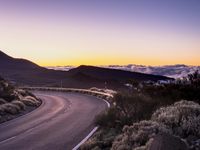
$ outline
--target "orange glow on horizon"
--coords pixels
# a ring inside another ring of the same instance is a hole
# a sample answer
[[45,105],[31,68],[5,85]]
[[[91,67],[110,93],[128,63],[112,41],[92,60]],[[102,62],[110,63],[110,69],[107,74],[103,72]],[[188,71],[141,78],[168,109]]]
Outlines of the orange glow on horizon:
[[[116,2],[99,1],[91,2],[57,1],[42,2],[37,0],[32,1],[14,2],[4,1],[0,7],[0,49],[12,57],[28,59],[42,66],[64,66],[71,65],[75,66],[82,65],[121,65],[132,64],[151,65],[155,66],[162,65],[178,64],[195,65],[200,66],[200,33],[199,26],[200,22],[199,18],[199,2],[175,3],[177,2],[149,2],[145,3],[140,1],[114,1]],[[172,7],[168,10],[167,3]],[[192,4],[192,7],[186,7]]]
[[[186,61],[184,60],[171,60],[153,59],[136,59],[120,58],[116,58],[110,59],[108,56],[107,58],[89,59],[70,60],[59,60],[49,61],[40,61],[36,62],[38,65],[43,66],[72,66],[89,65],[97,66],[108,65],[123,65],[134,64],[139,65],[154,66],[171,65],[179,64],[183,64],[193,66],[199,66],[200,62],[200,60],[196,62],[197,58]],[[133,61],[130,61],[131,60]]]

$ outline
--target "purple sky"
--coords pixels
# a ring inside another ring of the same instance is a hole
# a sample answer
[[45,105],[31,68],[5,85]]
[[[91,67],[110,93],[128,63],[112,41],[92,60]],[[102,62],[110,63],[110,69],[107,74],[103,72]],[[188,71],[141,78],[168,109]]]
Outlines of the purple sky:
[[[71,64],[92,63],[94,55],[88,56],[93,52],[97,53],[100,57],[96,58],[97,62],[93,64],[103,64],[116,63],[122,57],[120,64],[132,63],[151,64],[164,64],[175,63],[198,64],[200,63],[197,59],[200,55],[200,0],[72,0],[70,1],[64,0],[0,0],[0,39],[2,42],[0,48],[13,55],[19,57],[26,57],[43,65],[47,65],[55,54],[60,51],[60,56],[54,58],[54,63],[69,65]],[[37,55],[42,50],[50,53],[49,57],[42,57]],[[170,55],[161,55],[164,53],[173,53],[178,52],[180,56],[175,57]],[[104,55],[108,56],[105,63],[100,60]],[[116,53],[117,58],[110,58],[113,53]],[[152,54],[151,58],[147,59],[147,56],[142,56]],[[71,57],[63,57],[64,54]],[[22,45],[23,39],[26,44]],[[87,57],[82,55],[84,54],[88,54]],[[114,61],[108,61],[107,59],[111,59]],[[191,58],[186,59],[187,55]],[[122,61],[126,59],[130,61]],[[63,61],[56,61],[58,59]],[[166,60],[163,58],[166,56]]]

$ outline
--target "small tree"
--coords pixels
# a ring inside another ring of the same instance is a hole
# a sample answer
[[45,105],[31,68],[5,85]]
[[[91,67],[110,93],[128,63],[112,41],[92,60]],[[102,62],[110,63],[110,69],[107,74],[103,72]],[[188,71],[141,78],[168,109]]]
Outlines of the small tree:
[[188,80],[189,80],[191,84],[197,87],[200,86],[200,75],[198,70],[196,70],[193,74],[189,74],[188,76]]

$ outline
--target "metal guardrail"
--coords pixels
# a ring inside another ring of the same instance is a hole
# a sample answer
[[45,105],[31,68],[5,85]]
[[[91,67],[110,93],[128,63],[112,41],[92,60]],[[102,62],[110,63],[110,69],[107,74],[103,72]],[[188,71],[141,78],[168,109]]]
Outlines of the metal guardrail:
[[110,101],[113,97],[113,95],[111,94],[102,92],[96,91],[85,89],[80,89],[70,88],[66,88],[50,87],[20,87],[20,89],[29,90],[36,90],[51,91],[55,91],[70,92],[74,92],[86,94],[98,97],[99,98],[105,99]]

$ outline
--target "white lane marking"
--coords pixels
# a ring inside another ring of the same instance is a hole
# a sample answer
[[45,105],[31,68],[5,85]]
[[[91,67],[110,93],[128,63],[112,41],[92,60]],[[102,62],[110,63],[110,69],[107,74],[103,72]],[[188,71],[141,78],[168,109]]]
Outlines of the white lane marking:
[[[99,126],[96,126],[82,141],[71,150],[76,150],[84,143],[97,131],[98,127]],[[12,137],[2,141],[0,141],[0,144],[11,140],[17,137],[18,136],[14,136]],[[107,105],[109,109],[110,107],[110,103],[107,101],[103,99],[100,100],[103,100]],[[30,132],[36,128],[37,127],[34,127],[24,132],[25,133]],[[41,95],[43,94],[39,94],[37,95]]]
[[82,141],[71,150],[78,150],[79,147],[84,143],[95,133],[98,128],[99,127],[95,127]]
[[[97,125],[83,140],[71,150],[78,150],[82,144],[83,144],[96,132],[99,127]],[[110,107],[110,103],[107,101],[103,99],[100,100],[103,100],[107,105],[109,109]]]
[[107,101],[103,99],[102,99],[107,105],[109,109],[110,107],[110,103]]
[[12,137],[7,139],[6,139],[0,142],[0,144],[4,143],[13,139],[17,137],[15,136]]

